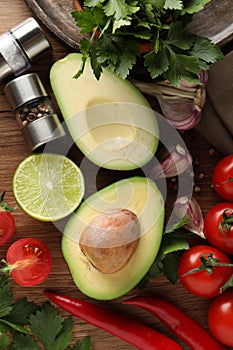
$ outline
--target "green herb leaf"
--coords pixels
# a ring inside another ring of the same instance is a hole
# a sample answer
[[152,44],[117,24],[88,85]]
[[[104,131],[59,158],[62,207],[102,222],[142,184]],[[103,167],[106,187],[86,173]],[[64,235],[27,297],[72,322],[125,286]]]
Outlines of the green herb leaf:
[[164,256],[169,254],[175,252],[182,250],[186,250],[189,249],[189,245],[187,241],[186,240],[186,235],[187,231],[185,230],[180,229],[173,232],[168,233],[163,236],[163,239],[160,251]]
[[42,350],[42,349],[34,340],[31,336],[17,333],[15,334],[14,334],[12,343],[9,349],[10,350]]
[[205,5],[212,1],[210,0],[188,0],[190,1],[185,1],[185,6],[181,12],[181,15],[184,15],[186,13],[193,14],[198,12],[204,9]]
[[10,345],[11,340],[9,338],[6,334],[1,332],[0,335],[0,350],[4,350],[7,349],[8,345]]
[[93,28],[95,27],[96,23],[95,19],[91,10],[92,9],[85,8],[85,10],[83,11],[72,11],[71,13],[77,25],[77,26],[81,28],[80,32],[83,33],[90,33]]
[[29,334],[30,332],[30,331],[22,326],[22,325],[14,323],[15,322],[11,322],[4,319],[0,319],[0,322],[6,326],[7,326],[7,330],[12,331],[14,330],[22,333]]
[[62,317],[58,313],[52,305],[48,301],[42,305],[41,310],[37,311],[36,313],[31,315],[30,320],[30,328],[33,333],[37,338],[44,346],[46,350],[62,350],[66,349],[69,344],[71,340],[72,330],[72,322],[71,318],[68,318],[63,321]]
[[199,60],[195,57],[193,56],[189,56],[181,54],[176,54],[173,52],[170,57],[170,64],[169,69],[165,72],[164,73],[164,77],[170,81],[174,86],[179,88],[180,86],[180,79],[182,78],[188,81],[191,81],[196,83],[197,84],[201,83],[200,82],[198,78],[198,74],[201,72],[201,68],[199,64]]
[[186,31],[185,30],[182,21],[179,21],[172,23],[169,28],[166,44],[175,46],[176,47],[183,50],[189,50],[193,46],[194,40],[194,36]]
[[113,16],[118,20],[122,18],[125,18],[127,14],[127,6],[124,0],[119,0],[117,1],[113,0],[109,0],[105,6],[104,5],[105,12],[107,16]]
[[98,61],[96,48],[93,48],[91,52],[91,66],[95,76],[97,79],[97,81],[100,77],[102,72],[102,67],[100,63]]
[[38,340],[44,346],[43,350],[60,350],[71,349],[90,350],[90,337],[84,338],[82,342],[77,342],[74,348],[70,348],[69,344],[71,340],[72,330],[72,321],[71,317],[63,319],[62,317],[49,302],[45,303],[40,307],[36,304],[32,302],[27,302],[27,298],[21,298],[13,304],[13,293],[7,277],[4,275],[0,275],[0,350],[42,350],[42,349],[37,343]]
[[140,8],[141,7],[135,6],[136,2],[129,4],[127,4],[125,0],[117,0],[119,1],[113,0],[108,0],[107,4],[105,6],[104,4],[104,9],[106,16],[111,17],[109,16],[113,16],[116,20],[124,19],[130,15],[131,15],[137,12]]
[[[90,336],[86,336],[82,341],[77,341],[73,348],[72,349],[73,350],[90,350],[91,348],[91,340]],[[71,350],[71,347],[70,349]]]
[[[82,33],[91,34],[89,47],[84,41],[80,41],[80,50],[83,56],[83,65],[75,76],[77,78],[82,74],[87,57],[91,58],[91,65],[97,79],[99,79],[102,72],[101,68],[106,67],[123,79],[127,77],[137,62],[141,40],[149,40],[151,44],[151,51],[144,55],[144,65],[152,79],[168,79],[172,85],[179,87],[181,78],[196,84],[200,84],[199,73],[203,70],[208,70],[210,65],[224,57],[220,49],[207,39],[197,37],[188,32],[187,26],[191,21],[194,13],[201,11],[210,0],[126,0],[84,0],[84,11],[73,12],[73,16]],[[133,51],[130,46],[132,41],[138,49]],[[98,37],[93,35],[92,30],[98,30]]]
[[0,299],[0,318],[1,318],[9,314],[13,308],[12,304],[13,300],[13,293],[9,284],[7,283],[6,282],[6,278],[4,277],[3,276],[1,280]]
[[158,274],[163,273],[170,282],[175,283],[177,280],[177,253],[179,256],[179,252],[189,249],[189,244],[186,239],[185,235],[186,231],[182,229],[179,229],[174,231],[169,231],[168,233],[164,233],[159,251],[156,258],[148,272],[139,285],[140,288],[145,286],[147,282],[150,278],[156,278]]
[[90,7],[94,6],[98,6],[97,5],[104,2],[106,0],[84,0],[84,6]]
[[181,0],[166,0],[164,6],[165,9],[182,10],[183,8],[183,1]]
[[179,259],[173,254],[169,254],[165,256],[163,262],[163,273],[169,281],[173,284],[174,284],[177,282],[178,278],[178,263]]
[[26,297],[19,299],[13,306],[12,310],[6,318],[6,320],[19,324],[23,325],[27,325],[28,324],[30,315],[35,312],[38,308],[38,307],[35,303],[27,301]]
[[160,75],[165,73],[169,68],[170,56],[169,52],[165,46],[163,49],[162,49],[157,53],[153,51],[152,51],[145,55],[144,61],[145,63],[146,68],[147,67],[152,79],[157,79]]
[[193,47],[190,51],[189,54],[196,57],[201,59],[208,63],[213,63],[218,61],[224,58],[224,56],[220,48],[216,45],[211,42],[208,38],[196,37],[196,39],[195,43]]

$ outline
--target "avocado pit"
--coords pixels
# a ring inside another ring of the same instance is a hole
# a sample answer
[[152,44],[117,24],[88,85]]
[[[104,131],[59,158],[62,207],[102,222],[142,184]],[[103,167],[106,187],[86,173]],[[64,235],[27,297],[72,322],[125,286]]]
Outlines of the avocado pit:
[[124,267],[127,264],[137,248],[140,236],[140,225],[137,216],[131,211],[127,209],[115,209],[110,211],[99,214],[92,218],[87,226],[81,235],[79,243],[82,251],[95,268],[104,273],[110,274],[118,271]]

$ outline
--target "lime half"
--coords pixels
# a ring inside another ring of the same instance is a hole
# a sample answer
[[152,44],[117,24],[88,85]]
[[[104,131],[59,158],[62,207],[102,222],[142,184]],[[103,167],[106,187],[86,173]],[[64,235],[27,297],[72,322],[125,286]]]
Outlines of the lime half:
[[84,177],[79,167],[67,157],[61,155],[49,153],[42,153],[40,154],[33,154],[23,160],[18,166],[13,178],[13,191],[15,198],[19,205],[29,216],[42,221],[53,221],[61,219],[72,213],[78,206],[82,200],[85,190]]

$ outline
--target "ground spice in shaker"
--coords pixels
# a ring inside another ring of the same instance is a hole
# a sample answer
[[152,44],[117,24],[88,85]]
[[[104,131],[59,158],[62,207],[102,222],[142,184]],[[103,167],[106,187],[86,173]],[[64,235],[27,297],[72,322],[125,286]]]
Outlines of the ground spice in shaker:
[[65,135],[65,132],[55,111],[50,98],[39,77],[36,73],[31,73],[29,74],[23,75],[9,82],[4,89],[5,94],[11,105],[17,120],[19,126],[29,147],[32,151],[45,144],[50,141],[54,140]]

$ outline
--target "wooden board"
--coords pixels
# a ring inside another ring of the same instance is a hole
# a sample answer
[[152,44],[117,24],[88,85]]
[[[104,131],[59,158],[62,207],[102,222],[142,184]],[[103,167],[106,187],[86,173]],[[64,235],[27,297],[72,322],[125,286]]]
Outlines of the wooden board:
[[[75,24],[70,12],[73,10],[73,5],[72,0],[26,0],[28,5],[42,22],[59,38],[74,49],[79,49],[79,40],[81,37],[79,30]],[[225,0],[213,0],[208,4],[207,4],[204,10],[195,15],[195,18],[190,27],[191,31],[202,36],[208,37],[214,42],[222,46],[224,46],[230,42],[233,37],[233,25],[232,21],[233,11],[233,7],[231,1]]]
[[[53,260],[53,269],[51,275],[41,285],[27,288],[15,284],[13,280],[10,281],[14,292],[15,299],[27,296],[28,300],[40,303],[48,301],[43,292],[48,289],[86,300],[110,309],[117,309],[128,314],[171,337],[177,339],[162,323],[145,311],[121,304],[122,300],[134,295],[157,295],[163,297],[177,306],[198,322],[202,326],[207,330],[207,311],[211,300],[194,296],[187,292],[178,281],[174,286],[161,275],[151,281],[145,289],[141,290],[136,288],[122,298],[113,301],[103,302],[91,300],[81,293],[74,284],[67,266],[63,258],[60,247],[61,233],[53,223],[46,223],[34,220],[18,208],[14,213],[16,228],[15,234],[10,242],[0,247],[0,259],[5,258],[6,251],[10,244],[19,238],[32,236],[42,240],[49,246]],[[16,205],[12,190],[12,179],[16,168],[23,159],[30,154],[8,103],[2,90],[0,90],[0,192],[7,191],[6,198],[11,206]],[[200,188],[200,192],[194,193],[195,197],[199,202],[204,215],[210,207],[220,200],[211,187],[211,175],[216,162],[223,156],[217,151],[213,156],[208,152],[213,146],[193,130],[184,134],[186,143],[192,154],[195,166],[195,182]],[[91,350],[134,350],[134,347],[119,339],[77,318],[73,318],[73,341],[80,339],[87,335],[91,336],[93,346]],[[23,0],[1,0],[0,5],[0,32],[2,33],[30,16],[35,16]],[[54,62],[68,54],[67,46],[51,34],[51,31],[43,26],[45,32],[52,44],[53,51],[51,56],[46,57],[33,65],[32,70],[38,72],[47,90],[51,93],[51,88],[49,82],[49,69]],[[93,181],[93,173],[97,170],[90,162],[86,162],[85,174],[86,186],[86,197],[94,192],[96,187],[100,188],[119,179],[134,174],[110,171],[99,169],[95,184]],[[64,32],[69,25],[61,19],[66,16],[67,1],[56,0],[52,1],[43,1],[44,8],[49,8],[54,2],[54,9],[59,3],[64,15],[60,20],[60,26],[63,25]],[[82,159],[82,155],[76,147],[72,147],[68,155],[79,165]],[[44,11],[41,7],[42,1],[34,1],[34,5],[38,4],[36,11],[38,16],[44,17]],[[170,201],[174,197],[174,190],[169,187],[167,196]],[[59,15],[55,11],[53,25],[55,31]],[[228,9],[233,1],[228,0]],[[182,343],[183,350],[189,349]],[[199,173],[203,173],[205,177],[199,177]],[[67,316],[68,314],[60,310],[63,315]],[[221,6],[227,1],[221,1]],[[201,242],[197,237],[196,242]],[[68,9],[72,7],[70,2]],[[47,16],[48,21],[52,20]],[[64,147],[61,142],[60,147]],[[65,42],[69,43],[67,38]]]

